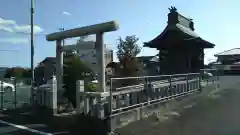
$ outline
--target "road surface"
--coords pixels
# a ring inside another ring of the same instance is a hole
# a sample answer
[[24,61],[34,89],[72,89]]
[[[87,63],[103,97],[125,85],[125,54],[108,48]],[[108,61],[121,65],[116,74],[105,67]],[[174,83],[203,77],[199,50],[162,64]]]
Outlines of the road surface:
[[[136,129],[132,128],[127,130],[129,131],[120,132],[121,135],[180,135],[240,135],[240,107],[239,103],[240,99],[240,76],[225,76],[220,78],[220,82],[222,90],[218,96],[206,99],[199,100],[197,104],[191,108],[189,108],[180,113],[180,116],[172,118],[166,122],[157,124],[148,128],[140,128],[137,125]],[[145,125],[140,125],[143,127]]]
[[[44,132],[45,128],[45,126],[41,125],[37,125],[31,124],[33,125],[17,125],[12,123],[8,123],[8,122],[0,120],[0,134],[3,135],[52,135],[46,132]],[[30,128],[31,127],[33,128]]]

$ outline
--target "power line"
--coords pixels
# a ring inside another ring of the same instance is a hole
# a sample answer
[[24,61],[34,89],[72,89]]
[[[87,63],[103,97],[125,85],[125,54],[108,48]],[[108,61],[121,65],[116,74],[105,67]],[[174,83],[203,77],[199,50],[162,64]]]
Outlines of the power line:
[[[32,33],[19,32],[15,32],[10,34],[16,34],[21,35],[30,36],[31,34]],[[43,33],[39,33],[37,34],[33,34],[33,36],[44,36],[48,35]]]
[[[27,36],[31,35],[31,33],[19,32],[14,32],[14,34],[16,34],[27,35]],[[48,35],[43,33],[40,33],[36,34],[32,34],[35,36],[44,36]]]

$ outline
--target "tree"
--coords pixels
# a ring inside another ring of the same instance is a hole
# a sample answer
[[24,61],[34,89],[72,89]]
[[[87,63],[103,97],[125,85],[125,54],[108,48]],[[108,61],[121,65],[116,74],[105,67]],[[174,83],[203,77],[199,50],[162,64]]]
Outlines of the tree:
[[[141,49],[137,43],[139,39],[135,36],[134,35],[132,36],[126,36],[125,39],[119,38],[117,44],[117,56],[120,62],[120,67],[121,65],[120,72],[121,76],[126,77],[133,76],[137,76],[141,75],[141,71],[142,71],[140,64],[137,59],[136,57],[141,51]],[[137,83],[134,81],[129,81],[129,80],[123,84],[128,83],[126,84],[133,83]]]
[[31,78],[31,69],[27,68],[23,71],[22,76],[24,78]]
[[12,68],[7,69],[5,74],[4,77],[5,78],[15,77],[18,78],[26,78],[31,77],[31,72],[29,77],[29,69],[27,69],[20,67],[14,67]]
[[65,87],[64,85],[65,91],[63,95],[72,103],[75,108],[76,106],[76,94],[75,96],[76,90],[76,81],[79,80],[87,80],[92,78],[93,71],[86,65],[82,62],[78,56],[74,55],[68,55],[64,60],[64,74],[63,81],[65,85]]
[[141,49],[137,43],[139,39],[135,36],[134,35],[132,36],[126,36],[124,41],[121,37],[118,39],[117,46],[117,56],[121,63],[121,60],[125,59],[127,57],[131,58],[135,58],[141,51]]

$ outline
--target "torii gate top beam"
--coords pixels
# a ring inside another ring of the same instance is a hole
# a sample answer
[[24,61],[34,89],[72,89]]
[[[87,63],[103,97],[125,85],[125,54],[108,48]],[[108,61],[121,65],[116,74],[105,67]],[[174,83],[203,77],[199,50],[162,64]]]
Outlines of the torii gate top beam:
[[119,24],[115,21],[109,21],[111,22],[107,22],[99,24],[92,25],[78,28],[67,30],[60,32],[53,33],[46,36],[46,39],[49,41],[53,41],[60,40],[68,38],[78,37],[88,35],[94,34],[107,32],[114,31],[119,29]]

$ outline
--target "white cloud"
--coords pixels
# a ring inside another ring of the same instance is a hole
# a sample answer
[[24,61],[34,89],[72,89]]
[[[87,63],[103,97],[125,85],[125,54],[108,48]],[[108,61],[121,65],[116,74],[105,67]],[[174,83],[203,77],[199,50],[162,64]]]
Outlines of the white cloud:
[[62,14],[69,16],[73,15],[72,14],[68,12],[64,12],[66,11],[62,12]]
[[8,32],[13,32],[13,29],[8,27],[0,26],[0,30],[2,30]]
[[[7,32],[16,33],[16,32],[25,33],[30,33],[31,27],[30,25],[19,25],[15,22],[17,21],[11,20],[7,20],[0,17],[0,30]],[[38,33],[45,31],[39,26],[37,25],[34,25],[34,32],[35,34]]]
[[[29,25],[22,25],[14,27],[15,32],[17,32],[30,33],[31,31],[31,26]],[[41,26],[35,25],[34,28],[34,32],[35,34],[38,33],[45,31],[40,27]]]
[[0,43],[4,43],[17,44],[23,44],[28,43],[28,38],[0,38]]
[[15,24],[17,23],[13,20],[7,20],[0,17],[0,25],[8,25]]

